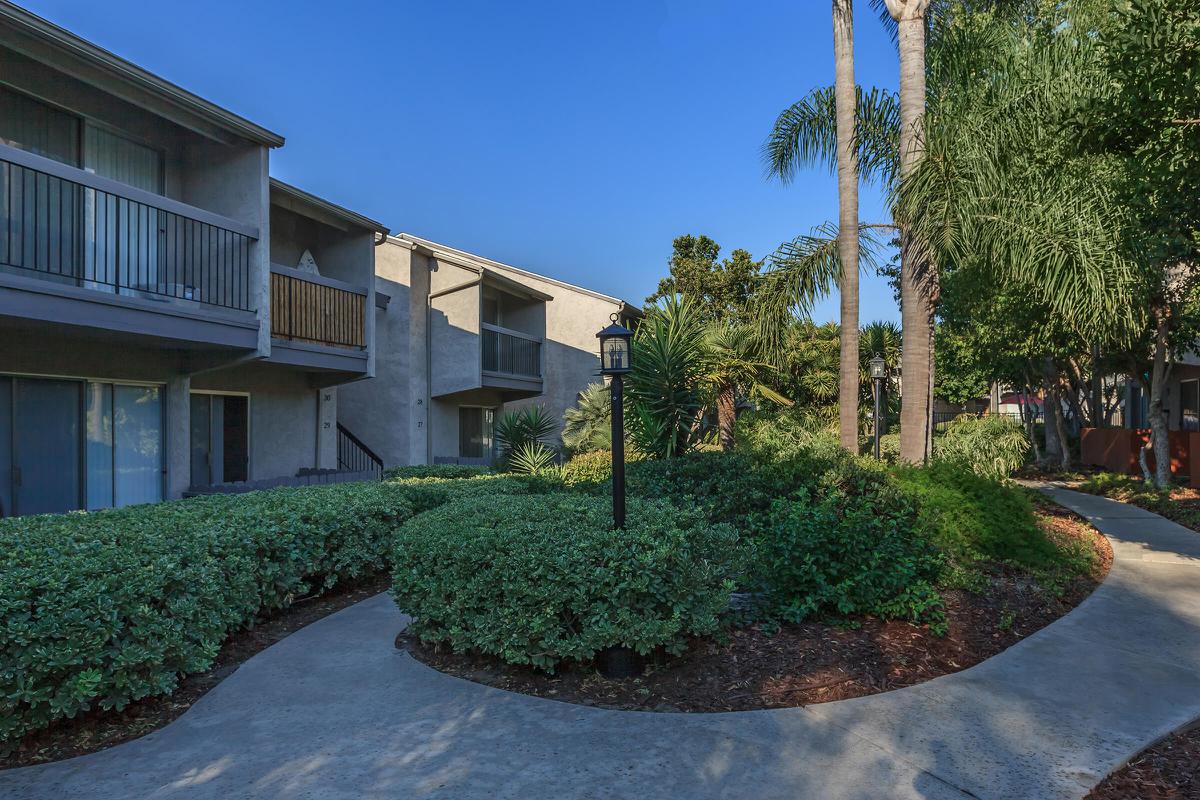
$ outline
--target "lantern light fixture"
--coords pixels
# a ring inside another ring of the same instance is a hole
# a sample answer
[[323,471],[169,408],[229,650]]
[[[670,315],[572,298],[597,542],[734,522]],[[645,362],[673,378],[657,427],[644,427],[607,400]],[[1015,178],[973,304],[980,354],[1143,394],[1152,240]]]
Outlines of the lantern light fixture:
[[616,313],[610,316],[611,324],[597,334],[599,341],[601,364],[600,371],[602,375],[622,375],[631,371],[631,341],[633,332],[619,323],[619,318]]

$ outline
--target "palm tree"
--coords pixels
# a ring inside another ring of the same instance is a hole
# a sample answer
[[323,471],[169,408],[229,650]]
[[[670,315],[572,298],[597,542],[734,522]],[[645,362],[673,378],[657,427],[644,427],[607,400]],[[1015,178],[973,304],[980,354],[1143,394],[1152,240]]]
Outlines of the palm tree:
[[761,398],[789,407],[793,402],[767,385],[767,379],[775,373],[775,367],[765,359],[762,347],[753,330],[746,325],[715,323],[706,330],[704,342],[705,379],[712,387],[718,419],[718,439],[723,450],[732,450],[734,445],[734,426],[736,421],[739,393],[751,398]]
[[[973,14],[945,1],[927,14],[925,1],[894,2],[899,19],[886,15],[899,40],[902,26],[906,77],[902,87],[921,94],[926,72],[912,75],[914,61],[923,61],[924,19],[935,12],[940,22],[931,28],[929,111],[922,116],[924,100],[911,98],[903,115],[896,97],[880,90],[858,91],[857,149],[860,178],[880,181],[887,191],[895,222],[901,224],[906,299],[904,313],[904,404],[917,420],[909,429],[909,456],[918,460],[927,452],[932,394],[932,312],[940,274],[949,269],[974,272],[992,285],[1017,287],[1072,325],[1096,333],[1120,328],[1133,309],[1130,266],[1123,261],[1104,164],[1084,163],[1074,153],[1063,118],[1078,112],[1080,96],[1091,90],[1087,62],[1095,48],[1083,26],[1070,19],[1028,24],[1020,13],[1001,14],[1002,2],[965,24],[955,24],[954,13]],[[802,311],[834,285],[840,273],[833,226],[827,225],[783,245],[771,257],[764,281],[763,306],[784,304]],[[814,162],[831,168],[836,160],[836,111],[831,88],[815,90],[779,115],[765,148],[769,169],[783,175]],[[859,224],[865,260],[870,260],[866,236],[872,226]],[[902,153],[906,164],[903,181],[898,174]]]
[[[911,229],[901,225],[901,290],[903,385],[900,442],[900,459],[916,463],[927,461],[932,449],[933,368],[933,317],[936,299],[936,273],[927,247],[913,236]],[[900,128],[898,173],[901,183],[911,175],[924,156],[924,137],[923,122],[926,100],[925,36],[929,0],[885,0],[887,9],[897,26],[900,66]]]
[[579,395],[576,406],[564,411],[564,424],[562,439],[564,446],[574,452],[587,452],[595,450],[608,450],[611,446],[611,401],[609,389],[602,381],[588,385]]
[[839,437],[842,447],[854,453],[858,452],[859,392],[858,350],[859,286],[859,244],[857,226],[859,221],[858,166],[855,139],[857,91],[854,69],[853,28],[853,0],[832,0],[832,11],[835,59],[835,92],[839,210],[838,252],[841,264],[840,287]]

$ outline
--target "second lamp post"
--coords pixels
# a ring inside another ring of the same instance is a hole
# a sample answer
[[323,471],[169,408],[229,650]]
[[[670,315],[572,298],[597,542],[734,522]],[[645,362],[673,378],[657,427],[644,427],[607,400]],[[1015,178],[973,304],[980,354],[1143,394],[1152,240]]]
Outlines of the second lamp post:
[[874,415],[873,426],[875,459],[880,460],[881,414],[881,402],[887,375],[887,367],[884,358],[877,354],[870,360],[870,374],[874,384]]
[[612,440],[613,517],[615,528],[625,528],[625,488],[623,410],[623,375],[631,371],[631,347],[632,331],[619,324],[619,316],[613,313],[610,325],[598,333],[601,362],[601,375],[610,376]]

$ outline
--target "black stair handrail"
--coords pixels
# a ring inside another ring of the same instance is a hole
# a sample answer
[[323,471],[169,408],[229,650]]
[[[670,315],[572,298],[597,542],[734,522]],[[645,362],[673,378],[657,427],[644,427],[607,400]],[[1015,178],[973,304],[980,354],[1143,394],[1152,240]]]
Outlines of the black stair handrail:
[[339,469],[346,469],[356,471],[360,471],[367,467],[363,460],[371,463],[369,468],[381,475],[383,471],[383,460],[339,421],[336,426],[339,439],[337,450]]

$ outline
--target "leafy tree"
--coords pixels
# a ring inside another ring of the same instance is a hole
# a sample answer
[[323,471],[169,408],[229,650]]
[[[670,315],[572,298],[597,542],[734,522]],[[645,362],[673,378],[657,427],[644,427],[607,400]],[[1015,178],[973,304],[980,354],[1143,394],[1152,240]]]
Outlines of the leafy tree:
[[1081,103],[1077,121],[1085,151],[1097,152],[1112,159],[1117,197],[1128,213],[1122,231],[1125,252],[1137,267],[1138,308],[1147,310],[1146,321],[1134,344],[1149,345],[1151,358],[1149,419],[1157,460],[1155,480],[1161,486],[1170,481],[1167,426],[1163,402],[1173,360],[1181,349],[1195,343],[1197,285],[1200,281],[1200,124],[1197,87],[1200,83],[1200,8],[1194,0],[1131,0],[1114,8],[1098,42],[1100,79],[1091,86],[1095,95]]
[[694,236],[689,234],[677,237],[673,242],[673,253],[669,263],[669,276],[661,280],[655,293],[646,299],[646,304],[651,305],[678,294],[693,303],[697,313],[704,322],[717,321],[739,323],[744,322],[757,284],[763,261],[755,261],[747,250],[735,249],[728,258],[720,259],[720,246],[706,235]]

